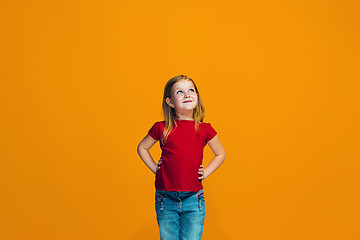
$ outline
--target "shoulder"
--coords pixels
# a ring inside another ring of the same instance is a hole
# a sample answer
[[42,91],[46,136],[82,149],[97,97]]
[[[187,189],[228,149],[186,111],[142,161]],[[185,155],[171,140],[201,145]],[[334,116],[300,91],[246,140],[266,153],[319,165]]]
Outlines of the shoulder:
[[151,128],[159,130],[163,130],[165,127],[165,121],[158,121],[154,123]]
[[150,129],[149,128],[148,134],[156,140],[159,140],[161,136],[162,132],[164,128],[164,121],[157,121],[159,122],[155,122]]
[[158,121],[154,123],[153,126],[164,126],[165,125],[165,121]]
[[209,133],[209,132],[211,133],[216,132],[216,131],[212,125],[211,123],[207,122],[200,122],[199,126],[201,130],[206,132]]
[[211,123],[207,122],[200,122],[200,125],[206,128],[212,128],[212,127]]

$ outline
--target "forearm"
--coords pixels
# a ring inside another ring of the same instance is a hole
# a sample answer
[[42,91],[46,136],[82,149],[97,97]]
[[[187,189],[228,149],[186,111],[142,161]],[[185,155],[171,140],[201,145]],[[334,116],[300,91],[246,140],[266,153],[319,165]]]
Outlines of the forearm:
[[138,150],[137,150],[140,157],[147,167],[155,174],[156,172],[157,165],[153,159],[149,151],[146,149],[139,147]]
[[204,170],[204,178],[206,178],[210,175],[223,163],[225,159],[225,155],[218,155],[214,157]]

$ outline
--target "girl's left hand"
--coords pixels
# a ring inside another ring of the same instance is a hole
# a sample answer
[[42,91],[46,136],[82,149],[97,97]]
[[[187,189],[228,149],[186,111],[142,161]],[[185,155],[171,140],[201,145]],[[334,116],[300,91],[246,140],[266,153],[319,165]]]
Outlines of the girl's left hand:
[[203,165],[200,165],[199,172],[198,170],[199,177],[198,178],[200,181],[205,179],[206,178],[205,175],[205,171]]
[[155,176],[157,174],[163,161],[162,157],[161,157],[158,162],[157,165],[155,173]]

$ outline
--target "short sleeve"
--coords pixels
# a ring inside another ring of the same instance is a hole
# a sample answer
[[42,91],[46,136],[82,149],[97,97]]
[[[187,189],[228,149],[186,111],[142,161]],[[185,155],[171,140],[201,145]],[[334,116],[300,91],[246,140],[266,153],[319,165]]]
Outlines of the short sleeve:
[[148,132],[148,133],[153,139],[158,140],[159,140],[161,135],[160,136],[161,131],[160,126],[160,122],[157,122],[153,124],[153,125]]
[[216,130],[212,127],[210,123],[207,123],[205,124],[206,128],[207,138],[207,142],[214,138],[217,134]]

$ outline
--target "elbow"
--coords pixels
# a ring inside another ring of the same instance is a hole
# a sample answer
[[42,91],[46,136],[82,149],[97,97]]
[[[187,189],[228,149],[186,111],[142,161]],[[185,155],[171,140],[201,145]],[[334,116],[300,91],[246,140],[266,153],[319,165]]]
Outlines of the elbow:
[[141,143],[139,143],[137,147],[137,153],[140,155],[141,150],[142,146],[141,148]]
[[142,143],[138,143],[140,144],[137,146],[137,151],[139,155],[143,152],[146,151],[147,151],[149,150],[145,147],[144,147]]
[[225,150],[222,155],[222,164],[225,160],[226,156]]
[[217,158],[219,163],[222,164],[225,160],[225,156],[226,158],[225,150],[224,152],[217,154],[216,157]]

